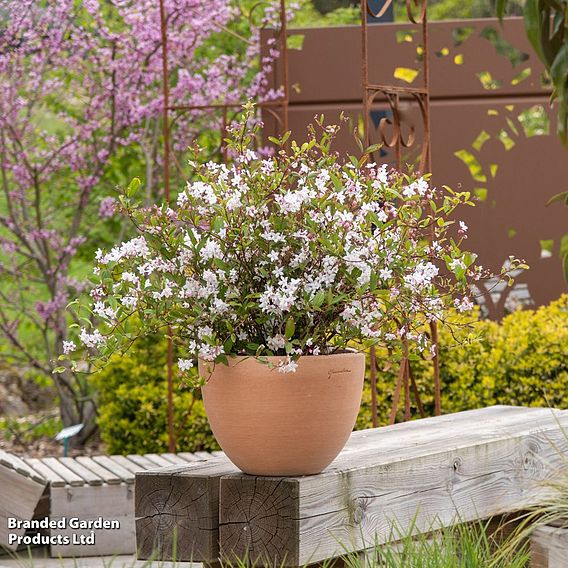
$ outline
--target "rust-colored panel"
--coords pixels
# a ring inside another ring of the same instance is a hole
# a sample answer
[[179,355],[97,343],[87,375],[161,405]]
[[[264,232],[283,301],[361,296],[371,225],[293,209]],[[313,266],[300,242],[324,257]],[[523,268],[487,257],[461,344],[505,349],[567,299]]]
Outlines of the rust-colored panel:
[[[509,18],[502,25],[495,19],[432,22],[429,26],[431,61],[430,93],[432,98],[495,96],[516,96],[549,92],[541,83],[543,67],[536,57],[525,35],[522,18]],[[292,88],[290,94],[291,104],[360,101],[362,96],[361,75],[361,33],[359,25],[340,27],[290,30],[289,36],[303,35],[302,50],[292,49],[289,53],[289,75]],[[412,24],[383,24],[369,27],[369,78],[371,83],[418,87],[422,86],[420,55],[421,45],[420,27]]]

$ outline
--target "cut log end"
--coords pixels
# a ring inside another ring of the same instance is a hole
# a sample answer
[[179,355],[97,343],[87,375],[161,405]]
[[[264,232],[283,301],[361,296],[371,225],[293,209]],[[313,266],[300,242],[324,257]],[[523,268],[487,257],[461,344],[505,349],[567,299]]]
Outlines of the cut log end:
[[207,563],[216,561],[219,555],[218,544],[213,524],[217,522],[217,509],[211,510],[211,502],[215,508],[218,502],[218,497],[211,499],[211,492],[218,492],[218,482],[214,488],[208,478],[185,477],[176,475],[154,475],[148,472],[137,476],[135,492],[135,506],[138,558],[155,560],[172,559]]
[[243,559],[252,564],[298,566],[299,562],[298,518],[299,508],[299,485],[296,479],[258,477],[243,475],[234,475],[221,478],[220,504],[220,539],[222,543],[221,557],[229,562],[236,558]]

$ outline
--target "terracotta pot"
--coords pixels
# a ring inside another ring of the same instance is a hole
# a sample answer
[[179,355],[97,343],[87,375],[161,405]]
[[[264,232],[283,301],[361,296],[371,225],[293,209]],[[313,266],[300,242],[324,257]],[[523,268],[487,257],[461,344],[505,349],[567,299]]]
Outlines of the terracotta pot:
[[[340,354],[300,357],[296,373],[282,373],[250,357],[231,357],[228,365],[214,365],[199,361],[200,375],[208,380],[202,388],[203,400],[207,416],[216,439],[231,461],[244,472],[255,475],[282,476],[316,474],[326,468],[343,448],[354,426],[360,405],[365,371],[365,355],[360,353],[349,352]],[[277,365],[283,357],[269,357]]]

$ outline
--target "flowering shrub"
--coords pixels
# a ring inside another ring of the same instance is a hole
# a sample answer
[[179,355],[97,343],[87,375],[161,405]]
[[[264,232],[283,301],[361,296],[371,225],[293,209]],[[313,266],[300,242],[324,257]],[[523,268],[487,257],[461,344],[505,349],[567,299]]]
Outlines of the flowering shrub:
[[[407,176],[353,157],[345,163],[329,149],[337,127],[323,127],[320,137],[312,127],[308,142],[285,149],[286,137],[274,142],[282,148],[274,157],[260,160],[251,147],[256,127],[249,128],[246,118],[231,131],[230,147],[235,162],[229,166],[210,162],[201,167],[192,161],[197,177],[178,195],[176,208],[167,206],[144,208],[131,201],[137,183],[133,183],[122,200],[123,210],[137,226],[140,235],[105,252],[98,251],[91,310],[101,323],[95,328],[81,328],[80,341],[100,358],[127,347],[140,335],[171,329],[180,351],[179,370],[187,375],[197,359],[226,364],[228,356],[238,354],[254,356],[283,355],[279,371],[295,371],[299,356],[323,354],[346,348],[350,343],[391,345],[406,339],[422,352],[434,350],[423,330],[425,322],[444,319],[444,308],[450,303],[465,312],[473,307],[467,280],[488,276],[475,262],[475,255],[460,248],[468,227],[459,222],[453,238],[454,221],[449,218],[458,206],[471,203],[468,192],[438,191],[429,184],[428,177]],[[134,314],[141,318],[141,328],[130,323]],[[67,352],[76,347],[69,342]]]

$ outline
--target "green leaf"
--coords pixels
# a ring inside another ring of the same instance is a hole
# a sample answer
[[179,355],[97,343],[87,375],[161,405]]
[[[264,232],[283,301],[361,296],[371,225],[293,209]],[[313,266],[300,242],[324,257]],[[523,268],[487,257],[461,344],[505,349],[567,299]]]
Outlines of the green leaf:
[[63,366],[60,366],[53,369],[52,374],[60,374],[64,373],[67,369]]
[[294,319],[291,315],[286,322],[285,331],[285,335],[286,339],[291,339],[295,331],[295,323]]
[[127,188],[125,193],[127,197],[133,197],[136,193],[141,185],[141,181],[138,177],[134,177],[129,184]]
[[524,8],[524,22],[526,35],[537,54],[540,59],[546,64],[547,68],[550,66],[550,62],[547,62],[544,54],[542,42],[543,34],[543,30],[540,5],[540,0],[526,0]]
[[568,284],[568,233],[561,238],[560,245],[560,253],[565,280]]
[[312,306],[316,308],[320,308],[323,303],[325,299],[325,294],[326,293],[321,290],[319,290],[312,299],[311,302]]
[[559,106],[557,131],[564,144],[568,144],[568,65],[568,43],[565,43],[557,54],[550,69],[550,72]]

